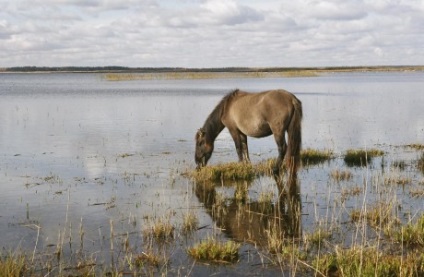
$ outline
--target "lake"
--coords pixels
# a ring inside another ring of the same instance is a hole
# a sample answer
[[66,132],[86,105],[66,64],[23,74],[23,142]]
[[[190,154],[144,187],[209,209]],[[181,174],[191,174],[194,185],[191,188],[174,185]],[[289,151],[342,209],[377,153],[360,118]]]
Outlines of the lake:
[[[264,250],[252,239],[239,235],[213,214],[208,200],[201,197],[194,181],[183,174],[194,169],[194,134],[225,93],[237,88],[253,92],[281,88],[291,91],[302,101],[304,114],[303,125],[303,148],[326,149],[332,150],[336,158],[327,163],[300,169],[299,177],[301,210],[300,224],[304,234],[319,225],[327,228],[344,223],[334,238],[337,243],[347,244],[354,240],[351,235],[341,237],[350,227],[348,210],[383,201],[375,180],[384,179],[386,174],[408,177],[408,186],[392,186],[390,197],[395,196],[394,204],[402,207],[399,217],[403,223],[424,212],[423,196],[413,198],[409,192],[423,190],[423,173],[415,167],[421,153],[405,146],[424,143],[424,72],[369,73],[326,73],[319,77],[176,80],[147,80],[109,81],[101,73],[0,74],[0,234],[0,245],[3,251],[21,250],[47,257],[55,274],[66,272],[66,265],[89,260],[99,266],[127,267],[120,264],[128,253],[136,255],[152,248],[167,261],[166,265],[148,272],[165,272],[171,275],[222,274],[252,274],[271,275],[294,270],[290,265],[286,268],[269,262]],[[241,243],[239,262],[235,264],[211,266],[196,262],[186,254],[186,248],[210,236],[223,240],[233,239]],[[332,171],[345,167],[342,156],[347,149],[377,149],[385,151],[385,158],[375,158],[370,166],[348,168],[354,177],[347,181],[335,182],[329,176]],[[214,153],[209,163],[213,165],[238,160],[233,141],[225,129],[216,140]],[[272,137],[248,140],[252,163],[277,156],[277,149]],[[253,205],[260,196],[269,191],[275,204],[276,188],[272,178],[261,177],[248,184],[247,202]],[[168,221],[175,229],[172,242],[155,245],[145,231],[158,221]],[[197,216],[199,229],[187,237],[179,232],[185,215],[190,212]],[[226,199],[229,208],[238,185],[223,184],[215,189]],[[339,203],[343,190],[364,185],[363,193]],[[406,166],[393,169],[392,164],[400,161]],[[232,210],[226,209],[229,222]]]

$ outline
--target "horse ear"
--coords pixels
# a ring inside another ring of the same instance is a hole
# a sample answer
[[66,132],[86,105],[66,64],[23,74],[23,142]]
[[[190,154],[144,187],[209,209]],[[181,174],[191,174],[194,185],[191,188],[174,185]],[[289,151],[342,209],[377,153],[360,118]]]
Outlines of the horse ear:
[[205,134],[204,130],[201,128],[197,131],[196,136],[196,140],[198,140],[202,138]]

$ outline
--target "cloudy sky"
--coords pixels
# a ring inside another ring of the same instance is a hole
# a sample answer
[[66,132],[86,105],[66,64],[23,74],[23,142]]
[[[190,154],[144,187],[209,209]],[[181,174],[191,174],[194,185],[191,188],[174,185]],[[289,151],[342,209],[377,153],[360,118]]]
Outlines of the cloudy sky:
[[424,65],[424,0],[223,0],[23,0],[0,0],[0,67],[21,66],[98,66],[115,65],[135,67],[220,67],[241,66],[258,67],[267,66],[340,66],[363,65]]

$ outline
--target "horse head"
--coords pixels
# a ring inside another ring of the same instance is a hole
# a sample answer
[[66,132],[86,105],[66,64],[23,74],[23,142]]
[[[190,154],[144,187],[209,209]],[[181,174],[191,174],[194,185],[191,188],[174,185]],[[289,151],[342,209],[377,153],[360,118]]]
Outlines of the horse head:
[[197,165],[197,169],[200,169],[201,167],[206,166],[206,165],[212,154],[214,148],[213,141],[209,140],[206,131],[202,128],[200,128],[197,132],[195,138],[196,143],[195,154],[195,161]]

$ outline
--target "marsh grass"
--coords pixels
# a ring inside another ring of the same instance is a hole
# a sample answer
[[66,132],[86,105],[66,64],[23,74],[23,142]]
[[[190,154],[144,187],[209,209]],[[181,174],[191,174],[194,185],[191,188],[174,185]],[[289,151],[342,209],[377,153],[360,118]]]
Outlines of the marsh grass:
[[417,165],[418,170],[421,171],[422,174],[424,174],[424,152],[418,160]]
[[198,218],[196,214],[192,212],[189,212],[184,215],[182,229],[183,233],[186,234],[192,233],[194,231],[198,228],[199,222]]
[[353,175],[350,171],[346,170],[342,170],[336,169],[332,171],[331,170],[330,176],[332,179],[338,182],[343,181],[351,180],[353,176]]
[[163,259],[159,254],[155,253],[151,250],[145,252],[143,252],[134,257],[133,263],[138,267],[142,267],[149,266],[158,267],[162,264],[164,263]]
[[413,144],[409,144],[405,146],[416,150],[424,150],[424,144],[415,143]]
[[169,219],[160,218],[155,221],[150,223],[150,227],[147,228],[143,230],[143,235],[146,237],[152,237],[158,241],[161,242],[166,242],[170,241],[174,239],[174,233],[175,227],[171,224]]
[[397,241],[403,244],[424,246],[424,213],[417,221],[416,223],[409,223],[404,226],[401,227],[399,231],[394,231],[392,235],[395,239]]
[[218,263],[234,263],[238,261],[239,257],[238,251],[241,245],[232,241],[220,242],[213,238],[210,237],[205,240],[187,249],[188,254],[195,259],[200,261]]
[[278,71],[272,72],[258,71],[236,72],[168,72],[146,73],[106,73],[104,76],[105,79],[109,81],[119,81],[142,80],[166,80],[189,79],[218,79],[241,78],[265,78],[288,77],[315,77],[319,76],[317,72],[312,70],[291,70],[289,71]]
[[410,184],[412,183],[412,179],[408,177],[398,176],[392,175],[394,176],[391,176],[385,177],[384,182],[385,185],[405,185]]
[[373,227],[379,227],[383,225],[391,225],[399,221],[393,214],[393,203],[381,203],[376,205],[370,206],[366,206],[366,209],[353,209],[350,214],[351,220],[354,222],[360,222],[365,219],[368,224]]
[[4,254],[0,253],[0,276],[4,276],[17,277],[24,276],[30,274],[31,271],[29,267],[30,262],[24,255],[12,253],[7,255],[2,255]]
[[376,276],[406,276],[410,277],[415,276],[422,276],[424,273],[424,254],[413,254],[402,256],[397,255],[385,254],[374,247],[354,247],[346,249],[336,247],[335,253],[321,255],[314,260],[313,264],[317,269],[318,271],[323,273],[327,276],[363,276],[367,277]]
[[214,182],[222,180],[230,180],[234,181],[241,180],[253,180],[256,175],[256,172],[253,166],[249,163],[239,163],[233,162],[233,163],[213,165],[214,166],[207,166],[200,169],[201,170],[192,171],[189,175],[197,181],[210,181]]
[[309,166],[319,164],[329,160],[333,158],[333,152],[329,150],[320,150],[308,148],[306,149],[301,150],[301,157],[302,165],[305,166]]
[[384,152],[380,150],[376,149],[370,149],[366,150],[360,149],[350,149],[345,153],[344,158],[345,163],[349,166],[365,166],[375,157],[384,155]]

